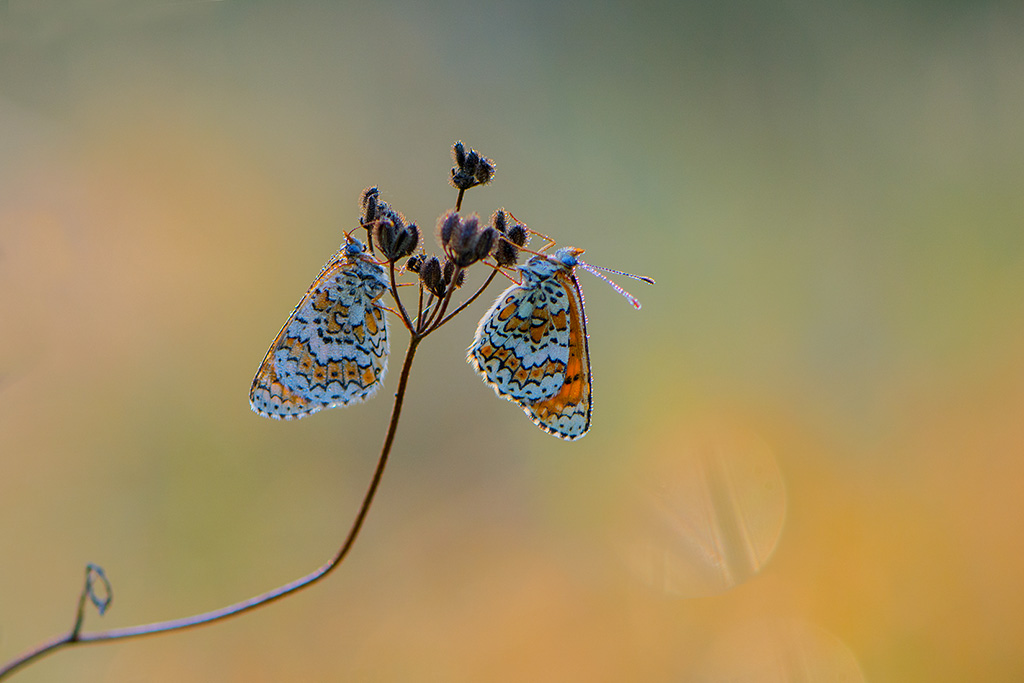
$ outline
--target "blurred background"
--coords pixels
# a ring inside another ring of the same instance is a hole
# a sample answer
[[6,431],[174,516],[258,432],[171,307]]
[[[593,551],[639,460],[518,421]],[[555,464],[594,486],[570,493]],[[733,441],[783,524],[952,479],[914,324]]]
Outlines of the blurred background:
[[586,248],[588,262],[654,277],[654,287],[616,277],[644,303],[638,313],[602,282],[581,271],[589,317],[596,406],[592,433],[570,445],[540,432],[517,407],[495,397],[465,363],[465,348],[498,287],[420,347],[392,460],[364,531],[349,560],[324,583],[250,615],[185,633],[63,651],[17,674],[17,681],[724,681],[1016,681],[1024,679],[1024,125],[1024,8],[1011,2],[502,2],[371,3],[223,1],[6,0],[0,17],[0,661],[70,627],[86,561],[102,564],[114,584],[114,605],[104,618],[89,614],[86,631],[174,618],[231,604],[307,573],[332,556],[348,528],[375,464],[407,335],[392,324],[392,371],[375,401],[285,424],[256,417],[246,403],[251,379],[281,323],[358,216],[358,194],[370,184],[431,237],[436,218],[455,203],[449,146],[458,138],[497,161],[495,181],[468,193],[463,209],[486,216],[500,206],[561,243]]

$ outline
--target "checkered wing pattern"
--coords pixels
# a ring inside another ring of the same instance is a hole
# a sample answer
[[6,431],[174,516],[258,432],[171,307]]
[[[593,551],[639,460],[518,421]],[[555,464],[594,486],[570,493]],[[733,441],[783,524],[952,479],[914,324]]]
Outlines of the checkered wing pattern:
[[592,408],[589,357],[583,299],[571,266],[553,257],[536,256],[519,268],[524,282],[506,289],[481,321],[468,355],[469,361],[498,395],[519,404],[540,428],[563,439],[572,440],[582,436],[589,430]]
[[377,302],[390,285],[383,268],[365,255],[362,244],[353,239],[330,260],[294,310],[270,348],[254,380],[250,394],[251,408],[260,415],[278,419],[300,418],[326,408],[338,407],[366,400],[377,391],[386,373],[388,352],[387,323],[382,309]]

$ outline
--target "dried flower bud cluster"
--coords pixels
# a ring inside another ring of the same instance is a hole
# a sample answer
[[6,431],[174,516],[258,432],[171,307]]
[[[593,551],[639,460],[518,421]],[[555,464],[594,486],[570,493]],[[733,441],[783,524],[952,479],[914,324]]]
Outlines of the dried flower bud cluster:
[[[455,264],[446,258],[443,266],[441,260],[435,256],[428,256],[418,263],[420,279],[425,289],[439,299],[443,299],[448,292],[448,286],[452,284],[452,277],[455,273]],[[450,289],[458,289],[466,279],[466,271],[460,269],[459,274],[455,276],[455,283]]]
[[409,255],[419,246],[421,235],[420,230],[415,223],[407,223],[403,215],[379,198],[379,189],[375,186],[366,189],[361,196],[360,201],[363,212],[359,223],[368,230],[368,237],[371,250],[375,243],[386,259],[392,262]]
[[[511,267],[519,260],[520,248],[525,246],[529,237],[528,229],[502,208],[491,215],[490,224],[483,224],[476,214],[463,217],[456,209],[441,216],[437,224],[437,238],[444,252],[438,257],[415,252],[421,245],[422,233],[415,223],[407,223],[403,215],[381,199],[379,188],[374,186],[365,189],[360,198],[361,215],[359,224],[367,229],[369,248],[378,252],[390,263],[409,257],[405,264],[405,271],[418,274],[422,288],[438,299],[448,297],[465,282],[466,268],[490,256],[494,258],[499,267]],[[452,182],[460,191],[457,206],[461,205],[462,192],[466,189],[489,182],[493,176],[495,163],[457,141],[451,150],[456,167],[452,169]]]
[[372,232],[377,245],[386,258],[390,261],[396,261],[412,253],[418,247],[420,240],[420,231],[417,225],[412,222],[406,225],[396,224],[389,217],[384,217],[377,220]]
[[512,266],[517,262],[521,247],[525,246],[528,240],[528,230],[525,225],[517,221],[510,224],[507,211],[500,209],[492,215],[491,223],[499,234],[498,239],[493,248],[492,255],[499,266],[504,267]]
[[456,266],[464,268],[488,256],[497,240],[500,233],[492,226],[481,226],[478,216],[474,214],[463,219],[457,212],[448,212],[442,216],[438,223],[437,235],[442,248]]
[[426,290],[438,298],[443,298],[446,291],[446,285],[442,280],[442,268],[440,260],[437,256],[431,256],[425,258],[420,265],[419,272],[421,281]]
[[495,169],[494,162],[471,149],[467,150],[461,141],[454,143],[453,150],[453,159],[456,165],[451,171],[451,182],[457,189],[465,190],[475,186],[485,184],[492,179]]

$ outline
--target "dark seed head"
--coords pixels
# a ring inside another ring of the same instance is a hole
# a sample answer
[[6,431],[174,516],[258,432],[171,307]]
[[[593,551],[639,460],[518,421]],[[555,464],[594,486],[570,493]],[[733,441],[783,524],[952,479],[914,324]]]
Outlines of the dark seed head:
[[372,230],[373,237],[384,256],[392,262],[409,255],[418,247],[420,239],[420,230],[414,223],[404,225],[400,215],[393,211],[393,215],[381,216],[375,223]]
[[479,218],[474,214],[460,220],[457,226],[453,229],[448,247],[453,251],[458,252],[466,251],[475,241],[477,233],[479,229]]
[[509,240],[520,247],[526,246],[529,236],[528,230],[524,224],[517,223],[509,228],[507,235]]
[[464,190],[471,188],[476,184],[473,176],[465,174],[465,173],[453,168],[451,182],[457,189]]
[[513,265],[517,262],[519,254],[519,249],[504,237],[501,237],[494,246],[493,256],[498,265],[502,267],[508,267]]
[[436,297],[441,298],[445,295],[446,284],[443,280],[442,273],[442,267],[439,259],[435,256],[431,256],[423,261],[420,266],[419,271],[421,281],[426,289]]
[[492,214],[491,223],[500,233],[505,234],[508,228],[507,214],[504,209],[499,209]]
[[[487,255],[494,237],[489,238],[492,242],[487,245],[487,250],[480,254],[478,250],[478,244],[484,231],[480,227],[479,218],[474,214],[460,221],[459,225],[454,229],[449,244],[448,252],[456,264],[461,267],[466,267]],[[493,232],[493,228],[489,229]]]
[[360,205],[362,212],[361,224],[364,225],[373,221],[377,218],[377,204],[379,197],[379,187],[372,186],[365,189],[360,197]]
[[506,227],[502,234],[497,240],[492,250],[492,254],[499,266],[506,267],[513,265],[518,261],[520,252],[519,248],[525,246],[528,239],[528,230],[524,224],[518,222],[508,225],[505,218],[506,212],[500,211],[495,213],[494,220],[496,227],[500,223]]
[[378,218],[386,218],[396,225],[396,227],[400,229],[405,227],[405,217],[386,202],[378,200]]
[[487,226],[479,231],[476,240],[474,256],[474,261],[478,261],[484,258],[490,254],[495,243],[498,241],[499,235],[498,231],[493,226]]
[[417,254],[410,257],[405,266],[407,271],[416,273],[420,273],[421,266],[425,258],[423,254]]
[[450,211],[442,216],[438,221],[437,234],[438,240],[443,249],[448,249],[453,235],[460,222],[460,218],[457,212]]
[[472,149],[467,150],[460,140],[453,147],[453,159],[456,165],[451,171],[451,182],[457,189],[465,190],[480,184],[488,183],[493,176],[495,167],[494,162]]
[[391,248],[394,241],[397,230],[393,222],[386,217],[381,217],[374,222],[370,228],[373,241],[382,252],[386,255]]
[[494,170],[494,165],[492,161],[485,158],[481,158],[476,168],[475,177],[477,184],[485,184],[489,182],[493,176]]
[[469,176],[475,175],[479,163],[481,158],[479,153],[471,149],[467,154],[463,168]]
[[417,249],[421,240],[421,232],[418,226],[414,223],[410,223],[400,232],[395,244],[394,261],[409,255]]

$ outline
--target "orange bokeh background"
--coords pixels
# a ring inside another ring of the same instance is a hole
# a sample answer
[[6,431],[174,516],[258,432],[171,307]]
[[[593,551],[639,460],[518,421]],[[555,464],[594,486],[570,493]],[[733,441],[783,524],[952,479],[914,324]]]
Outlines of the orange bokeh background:
[[468,193],[464,207],[488,217],[499,206],[561,243],[585,247],[587,262],[653,276],[656,287],[619,280],[644,303],[641,312],[584,272],[596,403],[592,434],[570,445],[543,434],[475,377],[464,355],[488,295],[420,347],[394,452],[379,497],[350,559],[326,582],[251,615],[184,633],[62,651],[16,674],[17,681],[540,680],[1016,681],[1024,678],[1024,144],[1019,118],[1024,102],[1024,12],[994,3],[729,4],[413,3],[368,6],[331,3],[82,1],[62,4],[10,0],[0,10],[0,662],[69,628],[86,562],[102,564],[115,586],[111,612],[87,617],[86,631],[182,617],[235,602],[306,574],[331,556],[346,531],[375,464],[406,335],[393,323],[391,375],[374,401],[287,424],[260,419],[247,408],[248,385],[279,325],[358,216],[358,193],[372,184],[431,237],[436,218],[453,204],[448,147],[459,138],[497,161],[495,182]]

